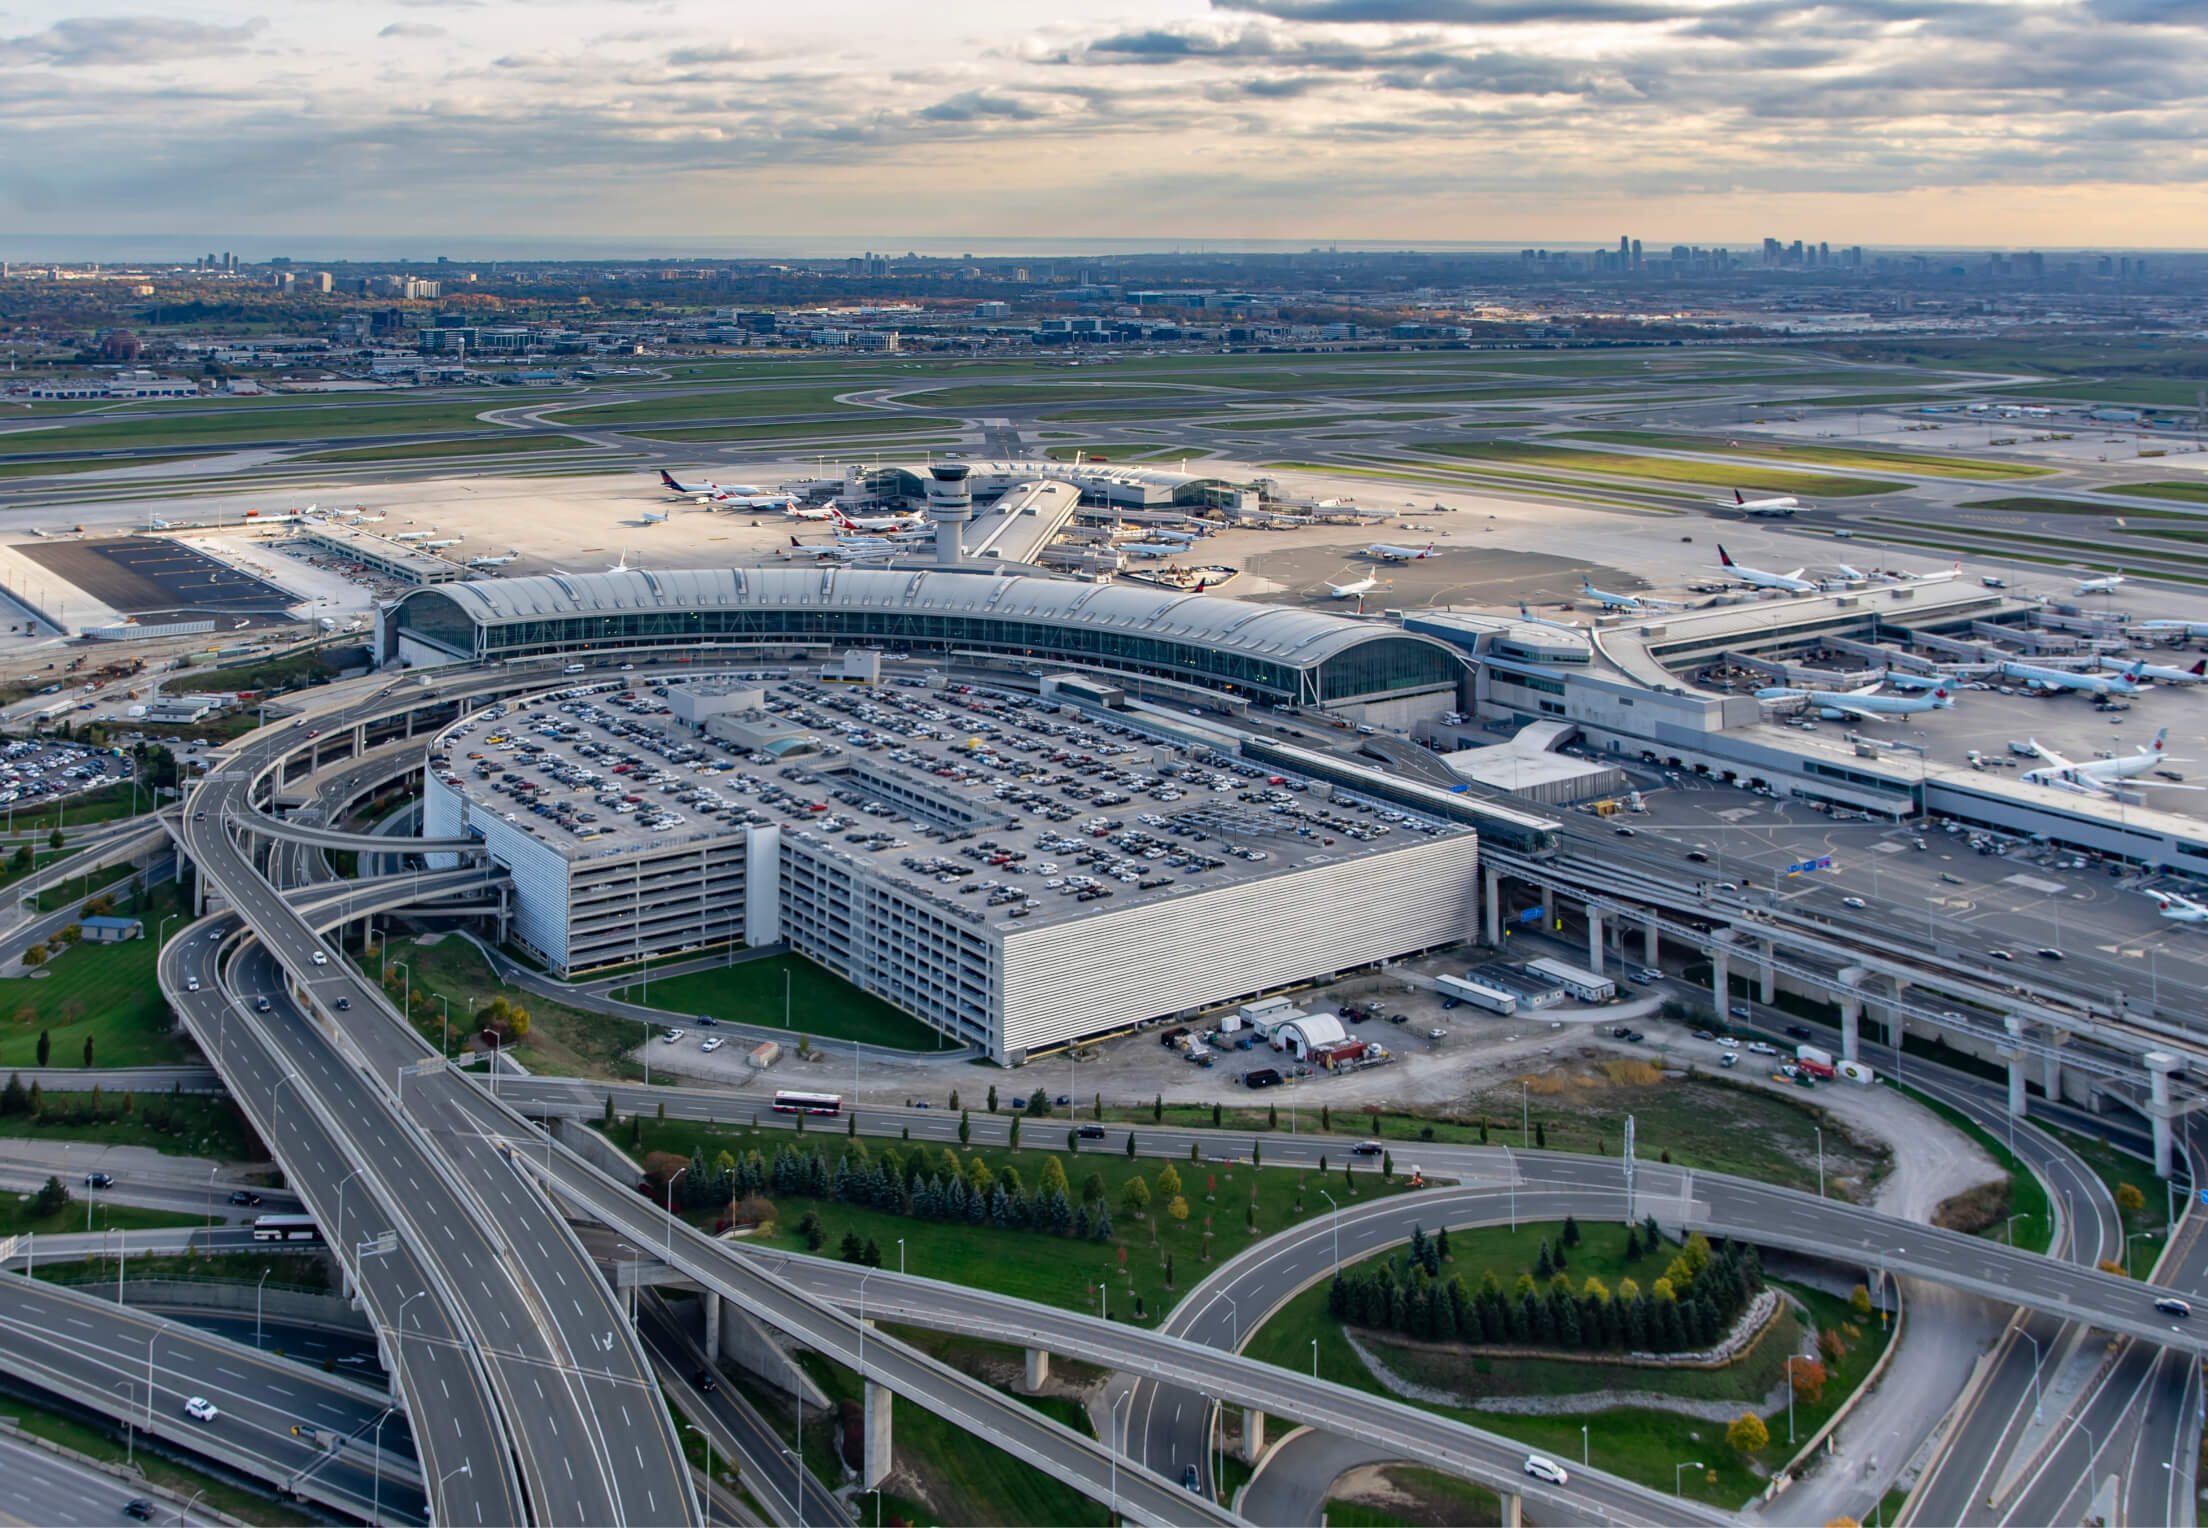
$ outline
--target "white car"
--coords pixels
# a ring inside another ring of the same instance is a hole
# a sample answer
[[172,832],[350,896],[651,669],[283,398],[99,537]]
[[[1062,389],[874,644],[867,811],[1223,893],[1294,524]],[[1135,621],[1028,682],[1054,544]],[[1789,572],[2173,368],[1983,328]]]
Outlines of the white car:
[[1525,1474],[1555,1485],[1566,1485],[1569,1479],[1568,1471],[1560,1464],[1543,1456],[1530,1455],[1524,1460],[1523,1469]]
[[720,1036],[706,1038],[701,1044],[701,1051],[708,1053],[716,1051],[722,1047],[725,1042]]
[[196,991],[200,990],[200,983],[197,977],[187,977],[187,991]]
[[1861,910],[1867,908],[1867,902],[1863,898],[1851,895],[1843,898],[1843,904],[1852,909]]
[[1749,1044],[1747,1048],[1751,1053],[1768,1056],[1779,1054],[1777,1048],[1763,1041],[1756,1041]]
[[318,966],[328,965],[328,959],[326,952],[317,950],[311,954],[312,963]]
[[201,1423],[209,1423],[215,1420],[219,1414],[218,1408],[212,1403],[203,1398],[194,1396],[185,1402],[183,1410],[187,1416]]
[[662,1044],[675,1044],[684,1038],[686,1032],[682,1029],[676,1028],[667,1031],[662,1038]]

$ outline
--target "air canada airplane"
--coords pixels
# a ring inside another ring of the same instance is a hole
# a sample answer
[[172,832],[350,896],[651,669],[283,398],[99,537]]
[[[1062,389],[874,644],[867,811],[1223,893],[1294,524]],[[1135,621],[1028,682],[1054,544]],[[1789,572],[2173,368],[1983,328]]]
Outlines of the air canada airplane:
[[1374,575],[1339,585],[1328,583],[1331,597],[1335,599],[1346,599],[1360,597],[1378,586],[1381,581]]
[[2048,766],[2027,771],[2020,776],[2024,782],[2086,794],[2107,795],[2120,783],[2134,780],[2139,786],[2163,789],[2198,789],[2202,788],[2137,778],[2174,761],[2165,754],[2167,727],[2160,729],[2150,744],[2140,745],[2133,755],[2074,764],[2030,738],[2028,744]]
[[1381,561],[1404,561],[1421,560],[1435,555],[1434,545],[1430,542],[1423,550],[1385,544],[1372,544],[1367,547],[1368,554]]
[[1816,592],[1817,586],[1814,582],[1801,578],[1802,569],[1798,568],[1789,574],[1778,574],[1746,567],[1735,562],[1720,543],[1718,547],[1722,566],[1731,577],[1752,587],[1774,589],[1797,593]]
[[1734,506],[1746,514],[1755,517],[1790,517],[1799,509],[1806,507],[1796,496],[1778,496],[1747,500],[1737,488],[1734,493]]
[[1857,690],[1840,692],[1779,687],[1757,690],[1758,700],[1807,700],[1831,720],[1848,716],[1872,720],[1894,715],[1912,715],[1954,707],[1953,698],[1944,687],[1934,689],[1928,696],[1878,695],[1879,684],[1874,684]]

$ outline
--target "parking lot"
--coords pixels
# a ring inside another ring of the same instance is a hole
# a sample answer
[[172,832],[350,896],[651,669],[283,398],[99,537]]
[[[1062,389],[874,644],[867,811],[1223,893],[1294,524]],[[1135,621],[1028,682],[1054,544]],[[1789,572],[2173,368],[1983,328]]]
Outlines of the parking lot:
[[8,807],[42,805],[129,778],[134,770],[130,760],[75,744],[18,740],[0,749],[0,804]]

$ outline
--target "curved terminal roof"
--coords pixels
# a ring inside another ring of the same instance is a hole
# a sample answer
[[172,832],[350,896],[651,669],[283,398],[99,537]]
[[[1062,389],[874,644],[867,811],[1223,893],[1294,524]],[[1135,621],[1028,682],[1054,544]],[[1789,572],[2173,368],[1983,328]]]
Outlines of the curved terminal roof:
[[617,646],[624,640],[905,640],[939,646],[981,645],[1154,672],[1178,671],[1206,681],[1332,700],[1452,682],[1461,665],[1447,644],[1384,625],[1300,609],[1168,590],[976,571],[771,567],[619,572],[468,581],[412,591],[397,604],[397,626],[463,657]]
[[867,609],[1044,622],[1094,629],[1119,630],[1221,648],[1298,665],[1313,663],[1379,635],[1399,636],[1395,629],[1307,610],[1129,585],[1089,584],[1051,578],[943,571],[789,568],[734,568],[543,576],[455,583],[435,589],[483,624],[636,611],[750,607],[774,609]]

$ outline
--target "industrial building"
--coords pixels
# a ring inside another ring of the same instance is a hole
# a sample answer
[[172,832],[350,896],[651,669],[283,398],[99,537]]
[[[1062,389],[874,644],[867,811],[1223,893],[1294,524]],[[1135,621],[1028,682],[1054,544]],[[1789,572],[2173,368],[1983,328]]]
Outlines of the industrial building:
[[[715,676],[638,691],[610,675],[466,716],[433,741],[425,791],[425,833],[432,838],[476,837],[513,882],[511,934],[562,974],[736,939],[755,946],[784,941],[907,1012],[1009,1065],[1043,1050],[1465,939],[1475,926],[1479,836],[1462,810],[1426,812],[1229,755],[1133,716],[1057,697]],[[755,712],[829,743],[793,762],[714,736],[716,720]]]

